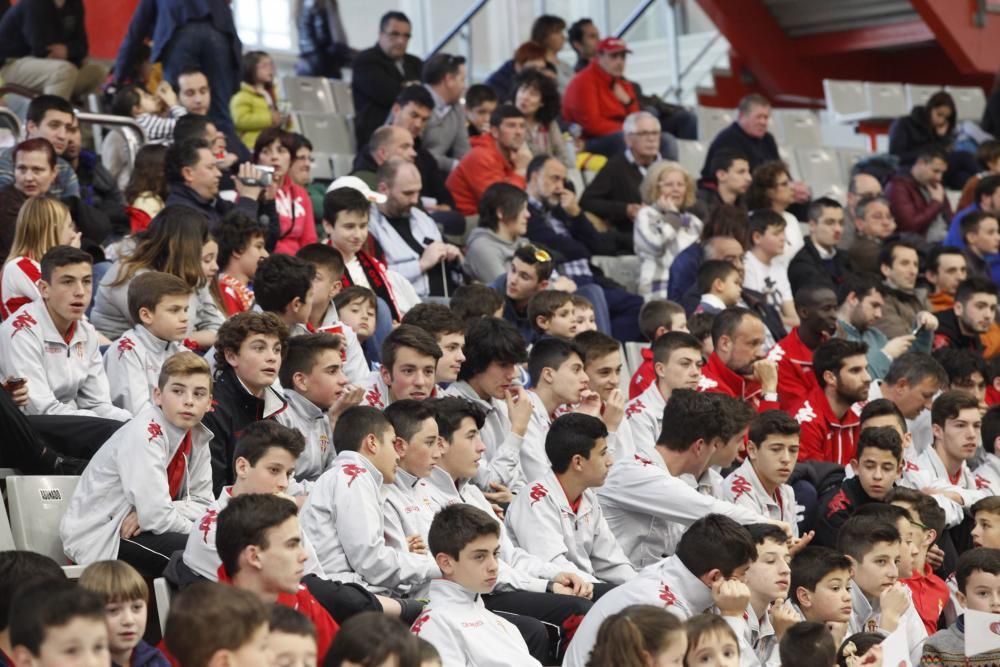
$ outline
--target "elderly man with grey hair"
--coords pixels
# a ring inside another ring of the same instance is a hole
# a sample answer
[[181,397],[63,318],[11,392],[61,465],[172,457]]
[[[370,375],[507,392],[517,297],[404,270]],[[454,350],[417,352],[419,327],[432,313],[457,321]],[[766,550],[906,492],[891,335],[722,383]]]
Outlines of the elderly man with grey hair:
[[581,196],[580,205],[586,211],[600,218],[614,228],[631,236],[634,221],[642,205],[640,186],[649,167],[655,162],[664,158],[676,159],[676,143],[672,143],[674,150],[669,156],[661,153],[661,133],[659,120],[649,112],[641,111],[628,115],[623,124],[625,148],[609,158],[607,164],[598,173]]

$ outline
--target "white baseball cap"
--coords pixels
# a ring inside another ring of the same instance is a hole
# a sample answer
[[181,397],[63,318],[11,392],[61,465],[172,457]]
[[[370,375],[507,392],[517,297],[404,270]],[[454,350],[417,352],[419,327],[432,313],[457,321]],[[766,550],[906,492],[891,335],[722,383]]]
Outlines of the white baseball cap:
[[387,200],[386,195],[371,190],[363,180],[355,176],[341,176],[332,182],[328,187],[326,193],[335,189],[342,188],[350,188],[358,191],[365,196],[368,201],[377,204],[384,204]]

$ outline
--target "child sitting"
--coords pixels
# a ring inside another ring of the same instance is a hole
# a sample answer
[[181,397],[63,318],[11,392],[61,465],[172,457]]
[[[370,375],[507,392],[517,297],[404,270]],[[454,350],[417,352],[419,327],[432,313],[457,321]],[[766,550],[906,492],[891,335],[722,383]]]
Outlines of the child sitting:
[[283,254],[275,254],[261,260],[254,275],[254,293],[256,304],[263,312],[272,313],[279,317],[293,336],[310,332],[307,326],[311,312],[314,293],[313,282],[316,272],[314,265],[297,257]]
[[[956,596],[963,608],[991,614],[1000,614],[1000,553],[997,549],[980,547],[965,552],[959,557],[956,577],[958,590]],[[920,661],[920,665],[941,665],[947,667],[961,667],[972,664],[996,664],[1000,659],[1000,651],[977,654],[972,658],[967,657],[965,634],[965,616],[961,615],[946,629],[936,632],[924,642]]]
[[799,424],[781,410],[769,410],[757,416],[750,426],[746,446],[747,456],[744,462],[724,480],[723,499],[738,505],[742,505],[771,518],[789,523],[797,535],[797,506],[793,489],[787,482],[794,469],[799,449]]
[[266,228],[255,219],[235,212],[228,215],[222,223],[212,233],[218,244],[218,265],[221,269],[218,278],[221,293],[227,315],[232,315],[249,310],[253,306],[254,296],[252,281],[260,261],[269,256],[265,246]]
[[468,88],[465,94],[465,117],[469,136],[488,135],[490,131],[490,118],[498,103],[497,93],[490,86],[483,84],[474,84]]
[[268,647],[274,658],[273,664],[282,667],[316,667],[318,656],[316,629],[312,622],[302,614],[294,609],[281,605],[273,605],[270,611]]
[[268,665],[271,659],[267,644],[269,632],[268,623],[269,615],[267,606],[257,595],[245,590],[212,582],[200,582],[189,587],[173,597],[164,635],[164,643],[171,657],[182,667],[214,667],[218,665]]
[[442,304],[425,303],[414,306],[404,317],[403,323],[416,326],[433,335],[442,353],[436,367],[435,380],[439,385],[447,385],[456,381],[465,358],[463,351],[465,343],[465,326],[449,307]]
[[[52,559],[36,552],[15,550],[0,551],[0,600],[10,601],[20,589],[38,581],[56,581],[65,580],[66,576],[60,566]],[[0,604],[0,667],[15,667],[12,656],[13,650],[10,641],[10,604]]]
[[912,599],[929,635],[937,631],[939,617],[949,601],[950,593],[947,583],[934,573],[934,569],[927,561],[927,553],[944,529],[945,520],[944,512],[931,497],[921,492],[903,487],[893,489],[887,499],[890,503],[906,510],[910,517],[910,526],[916,551],[912,566],[912,576],[901,578],[910,590]]
[[531,655],[524,640],[516,627],[484,606],[481,596],[492,592],[498,581],[500,527],[494,519],[481,510],[469,505],[456,504],[444,508],[435,516],[428,533],[428,545],[442,576],[431,581],[428,606],[411,627],[413,633],[431,642],[438,651],[444,665],[482,664],[541,665]]
[[134,326],[111,344],[104,356],[104,366],[108,379],[113,403],[135,415],[148,405],[159,378],[161,367],[166,359],[185,349],[181,344],[186,335],[189,315],[188,311],[191,289],[185,281],[175,275],[159,272],[148,272],[137,275],[128,286],[129,311]]
[[633,605],[607,618],[601,626],[588,664],[594,667],[645,667],[651,663],[655,665],[681,666],[687,647],[687,639],[683,624],[675,615],[653,605]]
[[684,667],[695,667],[708,664],[724,667],[735,667],[740,664],[740,648],[736,634],[722,617],[712,614],[703,613],[690,618],[684,623],[687,636],[687,650],[684,662]]
[[795,665],[803,667],[832,667],[836,664],[837,648],[835,640],[827,625],[823,623],[806,621],[795,624],[787,630],[779,645],[780,665]]
[[652,344],[663,334],[672,331],[688,331],[686,313],[680,305],[663,299],[655,299],[646,302],[642,307],[639,314],[639,327],[644,339],[650,343],[649,347],[642,350],[642,362],[631,378],[629,386],[629,399],[633,399],[642,393],[656,378],[653,359]]
[[738,304],[741,298],[742,278],[738,269],[730,262],[722,260],[707,260],[700,266],[697,276],[697,285],[702,298],[695,312],[708,312],[714,314]]
[[364,404],[381,409],[397,400],[408,398],[419,400],[436,397],[438,390],[435,381],[437,365],[442,353],[434,337],[423,329],[409,324],[400,324],[383,340],[381,352],[382,364],[378,373],[371,376],[364,386]]
[[597,331],[596,317],[593,304],[587,298],[574,293],[571,297],[571,302],[573,306],[573,314],[577,334],[586,331]]
[[790,592],[794,607],[799,611],[805,621],[846,625],[852,615],[851,574],[852,564],[850,559],[833,549],[820,546],[812,546],[806,548],[794,556],[791,563]]
[[527,305],[527,316],[537,335],[560,338],[569,341],[577,334],[577,327],[575,319],[571,293],[558,290],[542,290],[532,297]]
[[374,335],[376,324],[377,312],[376,297],[374,292],[366,287],[354,285],[340,290],[332,299],[333,304],[342,321],[349,326],[357,335],[358,340],[363,343]]
[[781,313],[783,323],[789,330],[798,325],[799,321],[794,306],[793,296],[787,273],[787,262],[775,262],[786,250],[785,236],[786,220],[781,214],[769,209],[758,209],[751,212],[749,218],[749,228],[751,247],[744,255],[744,286],[761,294],[771,306]]
[[133,118],[145,134],[146,144],[168,144],[172,141],[177,119],[187,114],[187,110],[179,104],[176,93],[168,82],[162,80],[156,89],[156,95],[151,95],[140,85],[126,85],[120,88],[111,101],[111,114]]
[[13,663],[19,667],[66,667],[70,665],[83,665],[94,666],[110,664],[108,629],[105,623],[104,602],[98,594],[77,586],[74,582],[53,580],[34,583],[21,588],[10,602],[10,635]]
[[209,442],[212,433],[200,423],[211,404],[212,383],[207,363],[191,351],[171,356],[164,364],[150,404],[114,434],[96,453],[84,471],[60,525],[60,535],[67,556],[75,563],[83,564],[118,558],[131,564],[146,577],[154,578],[162,573],[174,551],[182,549],[195,522],[212,501]]
[[112,667],[169,667],[170,663],[158,649],[142,640],[146,628],[149,593],[148,585],[139,573],[127,563],[119,560],[95,562],[86,568],[79,579],[79,586],[100,595],[104,604]]
[[485,317],[503,318],[504,299],[499,292],[485,285],[474,283],[460,286],[453,293],[449,302],[449,306],[453,313],[468,326],[475,320]]

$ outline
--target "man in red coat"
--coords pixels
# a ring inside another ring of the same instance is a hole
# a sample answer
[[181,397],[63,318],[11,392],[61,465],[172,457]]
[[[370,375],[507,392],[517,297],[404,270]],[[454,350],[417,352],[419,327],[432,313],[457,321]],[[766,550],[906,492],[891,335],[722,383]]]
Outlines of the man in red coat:
[[816,384],[816,376],[812,373],[813,352],[820,344],[835,335],[837,327],[837,297],[834,291],[824,285],[811,285],[800,288],[794,295],[795,308],[801,323],[772,348],[768,355],[769,359],[778,365],[778,391],[782,410],[789,411],[792,404],[806,395]]
[[743,401],[759,412],[778,408],[778,373],[775,363],[764,358],[765,325],[758,315],[745,308],[728,308],[717,315],[713,324],[712,335],[714,350],[702,368],[702,377],[698,385],[699,391],[706,392],[723,393]]

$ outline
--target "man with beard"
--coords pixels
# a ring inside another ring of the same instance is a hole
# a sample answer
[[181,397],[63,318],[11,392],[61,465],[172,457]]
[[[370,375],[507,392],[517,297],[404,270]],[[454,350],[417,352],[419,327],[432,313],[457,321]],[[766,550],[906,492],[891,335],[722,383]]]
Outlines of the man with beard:
[[969,349],[979,354],[983,354],[983,344],[980,336],[989,330],[996,317],[997,305],[997,287],[990,279],[979,277],[972,277],[959,284],[955,297],[955,302],[951,311],[941,311],[939,315],[941,324],[936,333],[933,346],[935,350],[944,347],[951,347],[961,349]]
[[868,346],[868,370],[874,381],[885,377],[892,361],[910,349],[926,353],[930,352],[933,333],[923,327],[916,336],[909,333],[890,339],[872,325],[882,317],[884,302],[884,286],[866,274],[855,274],[848,277],[841,289],[837,317],[837,336],[848,340],[865,342]]
[[763,350],[765,335],[764,323],[756,314],[746,308],[729,308],[716,315],[711,332],[714,350],[702,368],[702,377],[698,384],[699,391],[725,394],[743,401],[760,412],[778,408],[778,368],[775,362],[766,359]]
[[908,460],[929,447],[933,439],[930,421],[930,409],[935,397],[942,388],[947,387],[948,379],[944,368],[928,354],[912,351],[903,354],[892,363],[884,379],[880,381],[872,382],[868,397],[868,402],[882,398],[889,399],[899,410],[906,420],[907,430],[911,436],[913,448],[913,456],[907,455]]
[[816,384],[816,378],[811,371],[813,352],[820,344],[829,339],[837,332],[837,296],[833,289],[820,284],[800,288],[794,295],[795,308],[801,323],[768,352],[768,359],[776,363],[778,371],[778,391],[781,408],[788,413],[793,403],[802,399]]
[[[566,168],[561,161],[551,156],[543,154],[532,159],[526,170],[529,215],[527,235],[532,241],[546,247],[558,249],[564,260],[557,265],[557,270],[574,281],[578,286],[597,283],[590,262],[591,255],[598,250],[605,254],[617,254],[613,235],[598,232],[586,217],[579,205],[575,193],[566,186]],[[638,315],[643,303],[642,297],[630,293],[608,281],[600,281],[600,286],[604,293],[612,333],[620,340],[642,340],[638,326]],[[596,309],[605,304],[594,304],[597,318],[603,316]]]
[[816,381],[803,399],[799,399],[790,412],[799,423],[801,428],[799,459],[824,461],[845,465],[855,458],[856,441],[860,430],[860,406],[856,403],[867,400],[871,379],[867,370],[867,344],[839,339],[831,339],[818,346],[812,360],[812,368]]
[[894,242],[883,246],[879,254],[879,267],[884,280],[884,301],[882,317],[873,325],[889,338],[893,338],[913,333],[915,329],[934,331],[938,326],[937,318],[927,311],[923,302],[915,293],[916,284],[919,273],[919,257],[917,249],[908,243]]
[[437,225],[429,215],[418,207],[422,183],[420,173],[414,163],[395,156],[379,166],[376,176],[379,192],[385,196],[385,201],[373,207],[369,223],[369,231],[382,248],[388,268],[399,273],[411,283],[419,296],[446,296],[449,292],[445,281],[456,282],[447,272],[453,261],[456,268],[463,257],[461,251],[457,246],[444,242]]

